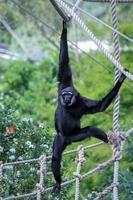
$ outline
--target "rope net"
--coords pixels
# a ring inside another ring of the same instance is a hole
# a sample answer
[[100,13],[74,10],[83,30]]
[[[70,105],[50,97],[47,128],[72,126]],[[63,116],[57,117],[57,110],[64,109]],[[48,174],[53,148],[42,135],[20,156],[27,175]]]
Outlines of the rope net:
[[[120,95],[118,94],[116,98],[114,103],[113,122],[113,131],[108,135],[109,143],[112,144],[113,150],[113,154],[112,158],[98,165],[93,169],[83,174],[80,173],[85,160],[84,156],[84,152],[89,149],[97,147],[105,143],[101,142],[91,145],[83,147],[84,146],[80,146],[76,149],[63,153],[63,155],[67,155],[77,153],[78,155],[76,172],[73,173],[74,177],[72,179],[62,183],[61,186],[63,187],[67,185],[74,184],[75,182],[75,200],[79,200],[80,194],[80,182],[84,179],[88,177],[97,171],[99,171],[114,163],[114,179],[111,185],[107,187],[102,191],[97,194],[96,200],[103,199],[107,195],[113,191],[113,200],[119,200],[118,189],[119,183],[118,185],[119,162],[122,157],[121,150],[124,143],[133,131],[133,127],[125,133],[120,134],[119,127],[119,113]],[[133,0],[87,0],[93,2],[110,2],[111,4],[113,31],[114,57],[103,47],[101,43],[88,28],[81,19],[76,13],[76,10],[79,9],[79,4],[83,1],[88,1],[86,0],[77,0],[75,4],[70,8],[64,1],[60,0],[50,0],[50,1],[62,18],[66,21],[73,17],[74,20],[78,22],[81,27],[95,43],[98,47],[108,58],[112,62],[116,68],[115,73],[115,81],[117,81],[121,72],[129,79],[133,82],[133,75],[130,73],[124,70],[123,66],[120,63],[119,35],[123,35],[117,30],[118,24],[118,19],[117,14],[116,3],[132,3]],[[5,198],[0,196],[0,200],[7,200],[26,199],[30,197],[34,197],[38,200],[41,200],[41,196],[47,193],[52,191],[53,187],[45,188],[44,185],[44,179],[47,174],[46,168],[46,164],[49,159],[51,159],[51,155],[47,156],[42,154],[39,158],[12,162],[13,163],[4,163],[0,162],[0,186],[2,185],[3,175],[3,170],[6,170],[10,166],[22,165],[28,163],[32,164],[33,163],[39,163],[40,167],[39,172],[39,181],[36,185],[36,189],[32,192],[16,196],[10,196]],[[129,37],[128,39],[132,40]]]
[[[112,144],[115,148],[114,153],[112,158],[104,162],[99,164],[93,169],[89,171],[84,174],[80,174],[80,172],[85,160],[84,153],[87,150],[98,147],[104,144],[103,142],[83,147],[84,146],[80,146],[76,149],[66,152],[64,152],[64,155],[70,155],[68,154],[78,153],[77,166],[76,172],[73,173],[74,176],[73,179],[67,181],[62,183],[61,186],[63,187],[67,185],[70,185],[75,183],[75,200],[79,200],[80,188],[80,182],[82,181],[96,172],[102,170],[108,166],[111,165],[117,161],[121,160],[121,145],[127,140],[131,133],[133,133],[133,128],[130,128],[125,134],[125,132],[118,136],[112,132],[108,134],[109,140],[109,144]],[[33,192],[20,195],[16,196],[10,196],[5,198],[0,196],[0,200],[11,200],[24,199],[28,199],[29,197],[33,197],[37,199],[37,200],[41,200],[41,196],[43,195],[43,196],[47,195],[47,192],[51,192],[53,189],[53,187],[45,188],[44,183],[44,179],[47,174],[48,174],[46,168],[46,164],[51,158],[51,156],[41,155],[39,158],[19,161],[8,163],[4,163],[0,162],[0,183],[2,186],[3,173],[9,166],[24,165],[29,163],[31,164],[35,163],[39,163],[40,167],[39,174],[39,181],[36,185],[36,190],[33,191]],[[97,198],[96,196],[95,200],[101,199],[105,196],[109,194],[114,188],[118,187],[118,182],[113,182],[112,184],[99,193],[97,193]]]

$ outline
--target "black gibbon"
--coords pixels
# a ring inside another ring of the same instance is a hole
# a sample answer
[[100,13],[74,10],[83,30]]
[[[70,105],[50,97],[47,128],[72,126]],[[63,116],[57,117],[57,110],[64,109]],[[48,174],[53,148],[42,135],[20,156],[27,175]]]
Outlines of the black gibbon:
[[54,186],[54,190],[60,190],[61,186],[61,176],[60,172],[61,162],[62,153],[66,146],[74,142],[82,141],[86,138],[94,137],[99,139],[108,144],[108,139],[106,134],[102,129],[96,128],[92,126],[88,126],[84,128],[80,128],[80,123],[81,117],[85,114],[92,114],[105,111],[107,107],[111,104],[112,101],[116,96],[120,88],[126,77],[122,74],[117,82],[111,91],[102,99],[98,101],[96,100],[92,100],[82,96],[75,88],[73,84],[72,75],[71,70],[69,64],[68,47],[67,42],[67,27],[66,22],[63,21],[63,28],[61,36],[60,46],[59,65],[58,82],[59,80],[58,91],[58,105],[55,114],[55,126],[57,133],[54,139],[53,147],[52,164],[52,171],[54,175],[56,181],[56,185]]

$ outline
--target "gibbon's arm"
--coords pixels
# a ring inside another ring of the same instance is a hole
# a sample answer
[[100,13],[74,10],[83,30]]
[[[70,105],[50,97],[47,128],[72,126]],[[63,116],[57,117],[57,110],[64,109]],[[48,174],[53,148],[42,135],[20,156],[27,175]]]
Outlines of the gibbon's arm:
[[66,22],[63,21],[63,28],[61,36],[60,47],[59,64],[59,71],[58,75],[59,87],[62,87],[59,89],[62,89],[66,87],[74,85],[72,83],[72,74],[71,70],[69,66],[69,58],[68,53],[67,36],[67,29],[66,25],[67,26]]
[[88,100],[85,98],[83,98],[84,106],[84,114],[93,114],[98,112],[102,112],[106,110],[116,96],[117,95],[120,88],[126,77],[122,74],[121,76],[115,85],[112,89],[103,99],[99,101],[91,100],[88,99]]

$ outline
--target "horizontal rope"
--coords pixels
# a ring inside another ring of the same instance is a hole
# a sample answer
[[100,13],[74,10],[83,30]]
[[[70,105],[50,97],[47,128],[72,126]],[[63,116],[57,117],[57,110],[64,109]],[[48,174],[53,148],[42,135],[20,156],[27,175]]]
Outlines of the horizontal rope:
[[[84,147],[84,150],[86,150],[100,146],[106,144],[104,142],[100,142],[95,144],[89,145]],[[77,151],[77,149],[73,149],[75,150],[71,150],[63,153],[63,155],[67,155],[70,154],[78,152]],[[47,156],[47,160],[52,158],[52,156]]]
[[129,137],[131,133],[132,135],[133,131],[133,128],[130,129],[125,133],[126,137]]
[[112,183],[111,185],[107,187],[101,192],[97,193],[97,197],[93,200],[102,200],[103,198],[104,197],[110,193],[111,191],[112,193],[113,188],[118,186],[118,182],[116,185],[116,183]]
[[[112,1],[110,0],[82,0],[86,2],[91,2],[104,3],[110,3]],[[116,0],[117,3],[133,3],[133,0]]]
[[29,164],[28,163],[38,162],[41,160],[38,158],[36,159],[31,159],[27,160],[17,161],[9,163],[5,163],[3,164],[3,168],[7,168],[6,167],[15,165],[20,164],[27,164],[25,163]]
[[112,159],[109,160],[100,164],[96,167],[90,171],[81,176],[81,179],[83,179],[87,177],[95,172],[99,170],[101,170],[111,164],[114,163],[114,160]]
[[19,199],[24,198],[32,197],[37,195],[37,192],[35,190],[34,192],[21,195],[8,197],[4,198],[1,199],[4,200],[15,200]]

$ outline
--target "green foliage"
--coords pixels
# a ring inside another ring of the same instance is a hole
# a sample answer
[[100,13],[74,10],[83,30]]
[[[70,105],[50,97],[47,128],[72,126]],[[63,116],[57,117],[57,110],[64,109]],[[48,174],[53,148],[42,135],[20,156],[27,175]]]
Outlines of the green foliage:
[[[133,24],[131,23],[127,23],[123,24],[120,24],[119,29],[119,31],[131,38],[133,38]],[[121,44],[133,47],[132,43],[131,43],[128,41],[122,38],[121,38],[120,42],[121,40]]]
[[[50,148],[52,140],[50,136],[50,131],[48,125],[46,124],[39,123],[35,125],[31,118],[27,119],[26,118],[21,120],[18,117],[18,112],[11,106],[13,102],[10,97],[2,94],[0,97],[0,119],[1,117],[0,124],[0,158],[4,163],[8,162],[12,162],[18,160],[23,160],[33,158],[38,158],[42,154],[47,154],[51,153],[51,148]],[[36,185],[38,178],[37,171],[39,168],[38,164],[34,164],[32,165],[28,164],[23,166],[18,165],[13,167],[8,167],[4,172],[3,183],[3,187],[1,192],[0,190],[0,196],[4,196],[15,195],[19,192],[29,192],[33,190]],[[26,180],[27,178],[28,176],[28,180]]]
[[[52,31],[48,27],[45,23],[46,22],[56,30],[59,31],[60,27],[60,19],[53,7],[51,6],[50,1],[42,1],[28,0],[16,1],[25,8],[21,9],[11,1],[0,1],[0,11],[1,15],[7,22],[26,48],[32,61],[38,61],[34,63],[26,61],[9,60],[0,62],[0,90],[1,92],[0,99],[0,159],[4,162],[12,162],[12,161],[39,157],[43,153],[49,154],[51,151],[54,132],[54,112],[56,107],[57,95],[57,88],[58,52],[51,50],[50,44],[54,44],[58,46],[59,41],[58,34]],[[100,52],[89,52],[89,56],[79,54],[80,60],[78,63],[75,54],[72,50],[70,56],[75,86],[83,95],[93,99],[101,99],[112,87],[114,83],[114,67]],[[40,180],[36,170],[40,170],[38,164],[29,164],[25,165],[20,165],[13,167],[9,167],[4,171],[3,188],[0,192],[0,196],[4,197],[30,192],[36,189],[36,183]],[[98,172],[81,182],[81,199],[93,199],[96,194],[95,190],[99,192],[111,184],[112,180],[113,168],[109,166],[106,170]],[[129,200],[133,198],[132,191],[133,162],[132,155],[132,140],[126,146],[124,158],[121,162],[120,185],[120,198]],[[132,113],[133,108],[132,99],[133,94],[132,83],[126,80],[121,90],[120,127],[121,130],[126,130],[133,126]],[[81,172],[83,174],[110,158],[112,154],[111,146],[105,145],[85,152],[86,161]],[[106,131],[112,129],[112,105],[108,110],[104,113],[83,117],[81,125],[83,127],[89,124],[101,128]],[[132,8],[128,5],[118,5],[120,22],[119,26],[119,30],[130,37],[133,38],[132,25]],[[20,50],[20,46],[2,24],[0,24],[1,33],[0,38],[0,43],[7,45],[12,52],[19,52],[22,60],[23,58],[23,50]],[[101,39],[110,42],[112,39],[112,33],[108,31],[102,25],[87,18],[83,18],[92,32]],[[122,65],[129,69],[130,72],[133,73],[132,67],[133,63],[131,44],[120,37],[120,42],[122,47],[121,60]],[[107,13],[108,5],[92,4],[86,4],[84,8],[91,12],[111,25],[111,14]],[[76,168],[75,155],[70,155],[63,158],[62,167],[63,177],[63,181],[71,179]],[[48,194],[44,199],[66,200],[74,198],[75,186],[68,186],[63,189],[60,194]],[[91,139],[69,146],[66,150],[75,149],[79,144],[87,145],[99,141],[95,139]],[[48,187],[54,184],[53,176],[49,175],[45,177],[45,186]],[[84,40],[89,38],[78,28],[78,40]],[[73,28],[70,31],[69,39],[74,41],[75,35]],[[50,161],[47,164],[48,173],[50,170]],[[105,199],[109,200],[112,196],[108,195]],[[25,12],[24,9],[29,10],[29,14]],[[123,50],[127,44],[127,51]],[[95,57],[92,60],[91,56]],[[95,63],[94,59],[98,60]]]

